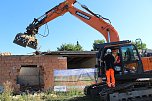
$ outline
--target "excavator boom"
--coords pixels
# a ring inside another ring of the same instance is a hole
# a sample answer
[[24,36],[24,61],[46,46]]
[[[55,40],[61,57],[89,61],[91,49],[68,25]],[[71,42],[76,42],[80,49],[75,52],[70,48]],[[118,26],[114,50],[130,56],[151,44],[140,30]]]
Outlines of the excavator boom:
[[76,3],[76,0],[66,0],[45,13],[45,14],[38,18],[34,18],[34,21],[26,28],[26,32],[17,34],[13,42],[19,45],[24,47],[28,46],[35,49],[37,48],[37,45],[38,43],[36,38],[35,35],[38,34],[38,31],[41,26],[49,22],[58,17],[63,15],[68,12],[79,19],[87,24],[101,33],[105,38],[107,42],[112,42],[119,41],[119,36],[117,32],[112,25],[106,22],[103,17],[99,17],[98,15],[94,13],[85,6],[81,5],[81,7],[88,11],[88,13],[81,10],[75,7],[74,8],[74,3]]

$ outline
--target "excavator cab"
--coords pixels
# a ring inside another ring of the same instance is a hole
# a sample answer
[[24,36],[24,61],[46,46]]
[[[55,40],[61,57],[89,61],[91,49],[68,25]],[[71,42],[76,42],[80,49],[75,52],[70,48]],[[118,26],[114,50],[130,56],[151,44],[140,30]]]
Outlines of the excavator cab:
[[98,75],[99,79],[100,77],[104,78],[105,76],[105,65],[106,65],[104,61],[104,56],[106,55],[106,51],[107,49],[111,49],[112,51],[112,53],[115,58],[114,68],[115,72],[115,77],[117,81],[136,80],[135,79],[139,77],[142,72],[143,74],[143,67],[142,63],[141,58],[135,45],[131,44],[131,42],[127,40],[128,41],[123,41],[107,43],[101,44],[97,44],[96,47],[99,50],[97,54],[97,63],[96,67],[98,68]]
[[[96,44],[95,47],[98,51],[96,55],[96,67],[98,71],[96,75],[95,75],[97,82],[96,84],[93,84],[84,88],[84,94],[88,96],[94,96],[99,95],[100,99],[103,101],[128,101],[128,99],[138,99],[137,101],[145,95],[148,97],[151,93],[152,94],[151,92],[152,78],[151,72],[146,72],[143,70],[143,66],[141,58],[135,45],[130,42],[132,41],[125,40],[127,41],[122,41],[106,43],[102,44]],[[114,56],[116,59],[116,56],[119,56],[119,59],[117,58],[118,62],[115,61],[114,66],[115,74],[116,86],[111,88],[112,87],[108,87],[106,83],[105,66],[104,57],[107,53],[106,54],[107,49],[111,49]],[[152,100],[147,100],[150,101]]]

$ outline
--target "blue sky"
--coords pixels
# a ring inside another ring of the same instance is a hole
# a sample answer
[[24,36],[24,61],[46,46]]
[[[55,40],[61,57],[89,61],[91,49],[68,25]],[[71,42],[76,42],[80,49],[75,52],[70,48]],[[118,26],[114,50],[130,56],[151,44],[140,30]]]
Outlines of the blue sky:
[[[118,31],[120,38],[120,40],[134,40],[138,38],[141,38],[143,42],[147,44],[147,47],[152,49],[152,39],[151,41],[152,35],[152,31],[151,33],[152,25],[152,0],[78,0],[80,3],[85,5],[95,13],[97,13],[101,15],[110,19],[114,28]],[[2,0],[0,4],[0,36],[1,34],[0,41],[0,52],[10,52],[14,55],[16,55],[27,54],[36,51],[34,50],[29,48],[25,48],[17,45],[13,43],[13,40],[17,33],[21,32],[25,32],[26,27],[34,20],[32,19],[39,17],[52,8],[57,5],[61,2],[63,2],[63,0]],[[40,51],[55,51],[61,44],[68,43],[76,44],[77,40],[81,44],[84,49],[85,50],[91,50],[92,48],[92,43],[97,39],[104,39],[104,37],[98,32],[72,15],[68,13],[66,13],[66,14],[48,23],[50,33],[48,37],[44,38],[37,36],[39,43]],[[39,31],[42,35],[44,32],[44,26],[42,26],[42,27]],[[77,3],[75,6],[80,9],[82,9],[81,8]]]

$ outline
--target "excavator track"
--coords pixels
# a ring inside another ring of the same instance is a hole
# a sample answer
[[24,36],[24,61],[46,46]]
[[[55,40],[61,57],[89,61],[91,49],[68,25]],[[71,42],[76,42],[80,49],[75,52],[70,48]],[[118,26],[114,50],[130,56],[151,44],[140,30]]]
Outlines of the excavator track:
[[101,100],[102,101],[152,101],[152,80],[148,81],[148,80],[146,81],[137,81],[124,84],[120,84],[118,85],[114,88],[112,88],[102,89],[100,93],[99,93]]

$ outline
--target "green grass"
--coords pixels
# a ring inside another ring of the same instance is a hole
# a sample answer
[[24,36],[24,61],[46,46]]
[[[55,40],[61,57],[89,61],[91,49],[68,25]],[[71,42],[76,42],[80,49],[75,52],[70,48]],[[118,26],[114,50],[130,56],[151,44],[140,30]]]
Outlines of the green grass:
[[36,93],[34,94],[27,94],[19,95],[11,96],[13,95],[6,97],[8,98],[3,99],[4,97],[2,93],[0,96],[0,101],[99,101],[99,98],[95,97],[97,98],[94,98],[88,97],[82,94],[77,95],[73,95],[70,93],[55,93],[57,94],[48,93],[50,94],[46,93]]
[[13,91],[12,86],[10,82],[7,82],[3,84],[4,88],[4,90],[2,94],[0,94],[0,101],[99,101],[99,99],[97,97],[95,98],[88,97],[84,95],[82,91],[79,91],[75,89],[70,90],[72,91],[64,92],[56,92],[52,91],[33,93],[35,94],[30,94],[29,92],[23,93],[19,95],[13,95]]
[[74,92],[70,93],[72,92],[61,92],[63,93],[59,92],[61,93],[57,92],[44,92],[46,93],[41,92],[41,93],[28,94],[16,95],[15,96],[11,95],[4,99],[3,99],[4,97],[2,93],[0,96],[0,101],[99,101],[99,99],[97,97],[95,98],[88,97],[83,94],[81,93],[83,92],[78,92],[72,93]]

